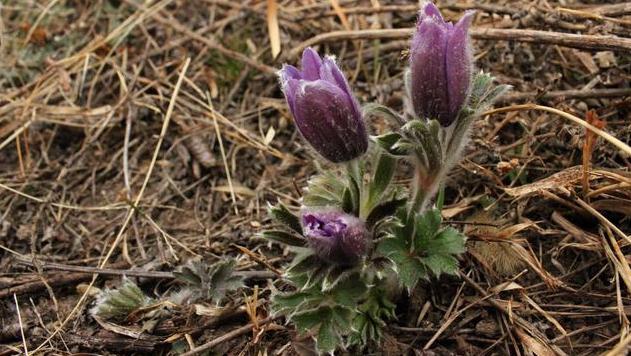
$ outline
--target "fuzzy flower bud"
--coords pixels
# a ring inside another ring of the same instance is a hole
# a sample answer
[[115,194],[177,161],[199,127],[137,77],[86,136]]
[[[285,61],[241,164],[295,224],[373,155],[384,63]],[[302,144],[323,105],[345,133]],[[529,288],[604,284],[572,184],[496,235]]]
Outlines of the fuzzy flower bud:
[[307,48],[302,54],[302,71],[290,65],[284,65],[279,74],[281,86],[289,107],[299,131],[302,135],[318,153],[328,160],[335,163],[350,161],[360,156],[367,151],[368,143],[368,136],[359,104],[351,91],[348,83],[332,57],[321,58],[313,49]]
[[310,246],[320,258],[331,263],[342,265],[351,265],[358,262],[366,253],[369,243],[369,233],[366,228],[364,223],[357,217],[336,210],[328,209],[321,210],[308,210],[303,213],[301,220],[303,227],[304,234],[307,239]]
[[451,125],[457,118],[459,112],[465,105],[468,97],[473,67],[473,61],[468,30],[473,18],[474,12],[469,10],[455,25],[444,20],[436,6],[430,2],[426,2],[420,11],[416,31],[411,42],[410,65],[410,80],[409,87],[412,106],[416,115],[422,117],[430,119],[437,119],[444,128]]

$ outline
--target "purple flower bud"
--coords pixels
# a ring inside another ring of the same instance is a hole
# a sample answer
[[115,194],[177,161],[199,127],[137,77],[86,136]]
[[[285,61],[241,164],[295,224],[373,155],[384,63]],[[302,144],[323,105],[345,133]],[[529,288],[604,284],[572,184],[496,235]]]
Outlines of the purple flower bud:
[[345,78],[332,57],[321,58],[313,49],[308,48],[303,52],[302,63],[302,72],[290,65],[284,65],[279,74],[282,89],[296,124],[302,135],[318,153],[328,160],[336,163],[349,161],[360,156],[367,151],[368,143],[368,135],[363,121],[360,107]]
[[319,210],[308,210],[303,212],[301,220],[303,227],[304,234],[307,239],[310,246],[320,258],[331,263],[342,265],[351,265],[358,262],[366,253],[369,245],[369,234],[364,223],[358,218],[340,211],[331,209],[323,209]]
[[410,82],[410,95],[415,115],[431,119],[437,119],[443,127],[448,126],[456,120],[459,112],[465,105],[468,97],[473,65],[473,61],[468,30],[473,19],[474,11],[469,11],[454,25],[444,20],[436,6],[430,2],[426,2],[419,13],[417,28],[411,43],[410,64],[411,75]]

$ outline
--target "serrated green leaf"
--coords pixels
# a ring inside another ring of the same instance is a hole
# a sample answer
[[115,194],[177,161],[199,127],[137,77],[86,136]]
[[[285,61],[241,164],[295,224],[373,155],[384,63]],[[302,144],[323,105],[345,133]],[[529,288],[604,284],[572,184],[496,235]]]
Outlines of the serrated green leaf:
[[449,254],[456,255],[465,252],[465,243],[466,239],[464,235],[457,230],[451,227],[447,227],[440,232],[434,239],[428,247],[432,253],[441,254]]
[[334,307],[331,314],[334,322],[337,328],[343,331],[347,331],[351,328],[352,324],[353,314],[354,314],[350,309],[346,308],[338,307]]
[[345,187],[344,180],[335,174],[330,172],[325,172],[316,176],[309,180],[307,191],[303,199],[304,205],[310,207],[337,206],[341,207]]
[[200,285],[201,283],[201,278],[190,268],[185,266],[183,267],[182,267],[180,271],[174,271],[173,274],[176,279],[181,281],[187,283],[194,285]]
[[450,274],[454,274],[457,272],[458,262],[454,256],[450,255],[440,255],[436,254],[421,258],[422,262],[434,275],[438,276],[443,273]]
[[424,271],[424,267],[420,260],[416,258],[412,257],[403,257],[396,265],[397,269],[399,278],[401,285],[410,290],[414,288],[419,279],[425,275]]
[[345,267],[341,266],[332,266],[325,272],[325,276],[322,280],[322,284],[321,289],[324,292],[330,290],[334,287],[341,281],[350,276],[354,271]]
[[439,231],[442,218],[440,212],[436,209],[431,209],[422,214],[418,214],[415,218],[415,243],[414,248],[422,253],[424,251],[428,249],[427,245]]
[[309,272],[319,267],[322,263],[320,259],[316,255],[310,254],[303,257],[304,258],[299,258],[299,255],[295,258],[293,263],[287,270],[287,274],[300,274]]
[[280,230],[271,230],[263,232],[261,236],[266,239],[286,245],[300,247],[304,247],[306,244],[306,240],[303,238],[292,233]]
[[368,290],[368,288],[362,279],[358,276],[356,277],[350,276],[339,282],[330,292],[332,299],[340,306],[352,308],[355,308],[357,304],[357,300],[363,297]]
[[328,354],[332,354],[341,342],[340,338],[334,329],[332,321],[325,318],[320,325],[316,339],[316,347],[318,352]]
[[506,85],[494,85],[493,82],[494,78],[490,74],[481,72],[475,75],[470,96],[469,105],[472,111],[479,112],[489,106],[500,96],[510,89],[510,86]]
[[287,310],[291,310],[296,309],[314,297],[310,292],[294,292],[292,293],[278,293],[274,294],[272,298],[273,304],[273,308],[275,312],[283,312]]
[[296,313],[290,317],[292,321],[296,327],[300,332],[305,332],[310,330],[325,320],[331,320],[331,309],[327,307],[319,307],[317,308],[308,310]]
[[125,278],[122,285],[116,289],[102,291],[97,297],[97,301],[95,306],[91,311],[92,314],[107,319],[123,319],[128,317],[133,311],[151,304],[153,300],[144,294],[144,292],[131,280]]
[[395,261],[397,261],[403,258],[410,253],[410,248],[405,239],[396,236],[392,236],[384,239],[378,244],[377,251],[381,254]]
[[282,224],[301,235],[302,235],[302,227],[300,223],[300,219],[296,215],[289,211],[287,207],[281,203],[278,204],[269,208],[269,213],[273,219]]
[[207,264],[203,262],[193,261],[184,266],[180,267],[179,271],[173,272],[177,279],[185,283],[189,284],[195,299],[203,298],[214,303],[218,304],[222,302],[228,292],[233,291],[243,286],[243,277],[234,275],[234,268],[237,262],[233,259],[225,259],[211,264]]

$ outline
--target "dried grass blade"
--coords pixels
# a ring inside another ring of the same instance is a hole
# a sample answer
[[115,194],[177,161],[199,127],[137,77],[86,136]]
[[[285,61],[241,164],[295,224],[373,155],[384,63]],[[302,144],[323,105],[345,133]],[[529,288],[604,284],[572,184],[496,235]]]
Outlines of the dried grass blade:
[[278,8],[276,0],[267,0],[267,18],[268,32],[270,40],[272,55],[274,59],[277,57],[281,50],[280,35],[278,19]]

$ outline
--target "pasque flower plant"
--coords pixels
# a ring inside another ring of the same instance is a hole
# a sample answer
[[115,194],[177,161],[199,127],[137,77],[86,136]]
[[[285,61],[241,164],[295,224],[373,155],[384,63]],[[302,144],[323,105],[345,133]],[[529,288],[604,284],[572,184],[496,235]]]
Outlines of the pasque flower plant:
[[[294,291],[274,293],[272,303],[274,311],[283,314],[302,332],[314,336],[319,353],[332,353],[335,349],[352,346],[363,347],[377,342],[388,320],[394,318],[397,296],[406,290],[411,292],[421,280],[446,273],[456,274],[458,266],[457,256],[465,251],[465,237],[457,230],[442,223],[440,210],[442,203],[433,200],[446,173],[459,159],[473,120],[508,87],[494,84],[491,76],[481,73],[474,75],[471,47],[468,30],[475,13],[467,12],[455,25],[445,21],[436,6],[428,2],[421,6],[416,32],[411,40],[410,63],[407,74],[408,113],[399,113],[382,105],[370,103],[361,108],[342,72],[332,57],[321,58],[311,47],[304,51],[301,70],[286,64],[279,73],[281,87],[297,127],[306,141],[329,163],[347,162],[318,173],[311,178],[302,201],[301,214],[296,214],[280,203],[270,207],[270,215],[278,223],[277,228],[263,233],[263,237],[290,247],[297,254],[285,271],[285,279],[294,287]],[[365,119],[378,115],[392,120],[392,130],[372,137],[370,148]],[[393,179],[401,159],[415,166],[413,183],[408,188]]]

